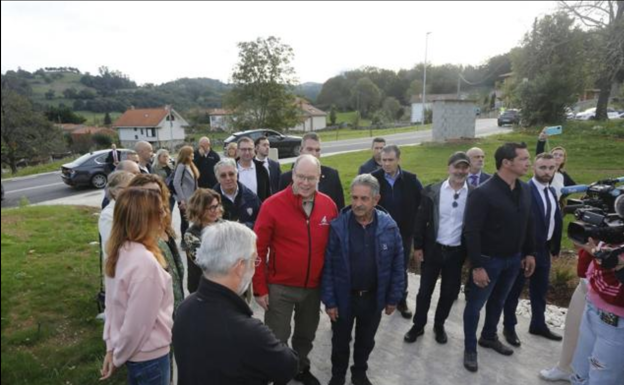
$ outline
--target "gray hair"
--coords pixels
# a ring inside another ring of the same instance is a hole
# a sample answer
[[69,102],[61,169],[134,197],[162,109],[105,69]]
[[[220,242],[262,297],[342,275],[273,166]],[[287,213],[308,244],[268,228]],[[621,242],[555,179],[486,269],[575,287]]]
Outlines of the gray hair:
[[229,166],[233,167],[236,173],[238,173],[236,162],[234,159],[225,157],[227,158],[223,158],[214,166],[214,170],[215,176],[219,177],[218,176],[220,168],[227,166]]
[[319,160],[315,157],[311,155],[307,154],[303,154],[305,155],[301,155],[296,159],[292,169],[293,173],[297,171],[296,170],[299,164],[303,161],[307,160],[312,162],[316,165],[318,169],[319,175],[321,174],[321,164]]
[[161,148],[163,149],[159,149],[155,154],[154,159],[152,163],[152,167],[160,166],[159,165],[159,158],[162,154],[167,153],[169,156],[169,150],[167,149]]
[[350,188],[352,190],[354,186],[359,186],[357,185],[365,186],[370,188],[371,196],[374,197],[379,195],[380,191],[380,186],[378,180],[370,174],[361,174],[356,177],[351,183]]
[[120,170],[122,171],[115,171],[109,174],[107,180],[107,187],[106,194],[109,200],[114,200],[120,191],[128,185],[135,175],[127,171]]
[[382,149],[382,153],[387,154],[391,152],[394,152],[397,158],[400,158],[401,151],[397,145],[387,145]]
[[207,277],[215,278],[227,276],[234,265],[240,260],[247,262],[255,255],[256,247],[256,236],[254,232],[245,226],[236,222],[225,221],[209,226],[205,227],[202,233],[201,245],[197,252],[196,258],[196,262]]

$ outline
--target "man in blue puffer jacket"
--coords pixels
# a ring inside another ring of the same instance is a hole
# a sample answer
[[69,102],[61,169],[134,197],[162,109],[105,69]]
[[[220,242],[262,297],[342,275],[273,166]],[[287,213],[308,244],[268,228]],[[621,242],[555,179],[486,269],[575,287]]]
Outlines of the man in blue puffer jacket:
[[329,241],[326,251],[321,290],[322,299],[332,323],[332,378],[329,385],[344,384],[349,362],[351,334],[354,324],[357,323],[357,331],[354,349],[354,364],[351,368],[353,385],[366,385],[371,384],[366,374],[368,358],[375,345],[375,335],[381,319],[381,314],[384,309],[388,316],[393,313],[405,290],[403,246],[398,226],[389,214],[375,207],[380,198],[378,180],[369,174],[362,174],[355,178],[351,184],[351,207],[344,208],[339,217],[332,221]]

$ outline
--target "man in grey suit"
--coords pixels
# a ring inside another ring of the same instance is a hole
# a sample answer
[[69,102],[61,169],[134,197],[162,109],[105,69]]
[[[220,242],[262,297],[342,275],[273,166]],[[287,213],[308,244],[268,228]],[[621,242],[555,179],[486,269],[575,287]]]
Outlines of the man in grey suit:
[[474,187],[477,187],[487,181],[492,175],[484,172],[483,171],[485,160],[485,155],[483,150],[477,147],[473,147],[466,152],[466,154],[470,159],[470,167],[469,174],[467,180],[470,185]]

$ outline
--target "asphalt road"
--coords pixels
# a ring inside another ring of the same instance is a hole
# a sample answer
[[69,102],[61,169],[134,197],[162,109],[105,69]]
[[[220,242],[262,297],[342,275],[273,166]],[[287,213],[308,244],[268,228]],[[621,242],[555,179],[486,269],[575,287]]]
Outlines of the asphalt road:
[[[58,172],[36,175],[8,180],[2,182],[5,189],[5,198],[2,202],[2,208],[19,206],[20,200],[24,197],[31,203],[38,203],[60,198],[64,198],[93,191],[87,188],[78,189],[65,185],[61,179],[60,170]],[[370,148],[372,138],[360,138],[323,143],[323,156],[366,149]],[[388,143],[399,145],[412,145],[431,140],[431,130],[397,134],[385,136]],[[480,119],[476,121],[476,136],[485,136],[508,131],[510,129],[497,127],[496,119]],[[287,162],[293,159],[283,159],[279,161]]]

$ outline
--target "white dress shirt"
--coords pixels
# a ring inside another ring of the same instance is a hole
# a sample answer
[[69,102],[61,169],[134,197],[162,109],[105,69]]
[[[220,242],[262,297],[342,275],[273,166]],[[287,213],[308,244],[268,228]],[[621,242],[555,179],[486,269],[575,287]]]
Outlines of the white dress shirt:
[[[456,192],[447,179],[442,185],[440,190],[439,213],[439,218],[436,241],[440,244],[447,246],[460,246],[463,223],[464,212],[465,210],[468,192],[468,187],[467,182]],[[453,202],[457,202],[457,207],[453,207]],[[454,199],[455,194],[459,194],[458,198]]]
[[248,188],[256,194],[257,194],[257,186],[258,188],[256,171],[255,164],[252,160],[250,168],[243,168],[239,162],[237,165],[239,180],[242,184]]
[[532,180],[538,189],[541,197],[544,209],[544,216],[547,212],[547,206],[546,199],[549,199],[551,203],[551,209],[550,218],[548,218],[548,233],[547,240],[551,240],[554,232],[555,224],[555,214],[557,206],[557,201],[550,190],[548,194],[548,197],[546,197],[544,189],[551,186],[547,184],[543,184],[533,177]]

